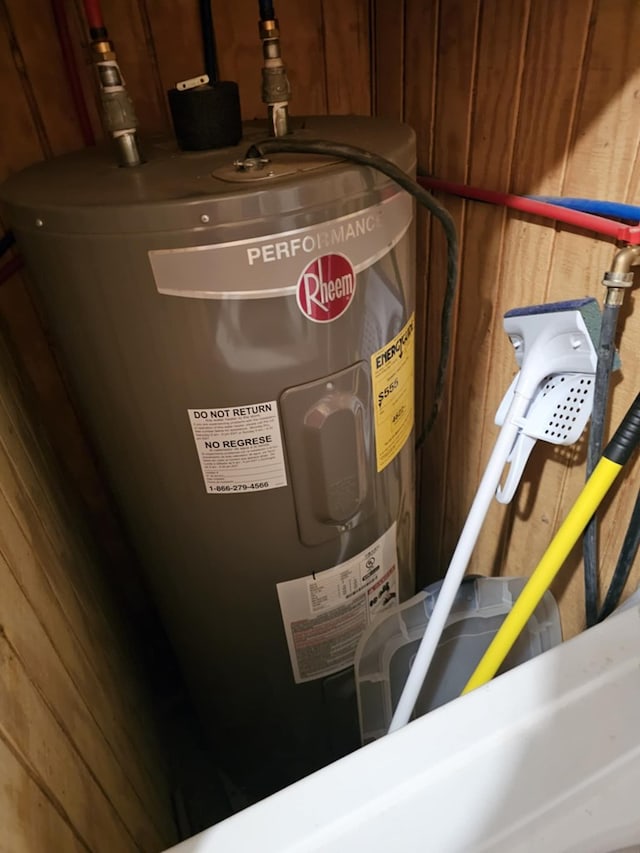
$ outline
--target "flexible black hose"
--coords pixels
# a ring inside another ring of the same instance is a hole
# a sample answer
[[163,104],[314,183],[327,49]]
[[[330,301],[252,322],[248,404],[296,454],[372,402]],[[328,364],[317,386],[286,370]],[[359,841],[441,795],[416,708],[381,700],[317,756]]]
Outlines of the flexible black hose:
[[[610,377],[615,355],[615,339],[620,306],[605,302],[602,316],[600,336],[598,345],[593,407],[588,441],[586,475],[588,479],[597,464],[602,452],[610,382]],[[585,530],[583,545],[585,600],[585,615],[587,628],[598,622],[598,519],[596,513]]]
[[270,0],[259,0],[259,8],[260,20],[264,21],[271,20],[275,20],[275,12],[273,2]]
[[313,139],[297,139],[293,137],[273,137],[252,145],[246,154],[246,158],[256,158],[271,153],[297,153],[330,156],[350,161],[375,169],[388,177],[410,194],[438,220],[443,227],[447,241],[447,279],[441,314],[440,353],[434,392],[434,402],[430,416],[416,442],[416,447],[420,448],[435,423],[442,401],[451,346],[451,330],[458,272],[458,242],[455,224],[449,212],[425,189],[389,160],[358,147],[329,141]]
[[601,609],[598,614],[597,621],[602,621],[614,611],[619,602],[625,587],[640,544],[640,492],[639,490],[634,506],[631,517],[616,566]]
[[15,239],[12,232],[8,232],[1,237],[0,238],[0,258],[15,244]]
[[623,467],[631,458],[640,443],[640,393],[638,393],[603,452],[603,457],[619,466]]
[[217,50],[214,25],[211,4],[211,0],[199,0],[200,19],[204,59],[205,71],[209,78],[209,82],[212,86],[219,80]]

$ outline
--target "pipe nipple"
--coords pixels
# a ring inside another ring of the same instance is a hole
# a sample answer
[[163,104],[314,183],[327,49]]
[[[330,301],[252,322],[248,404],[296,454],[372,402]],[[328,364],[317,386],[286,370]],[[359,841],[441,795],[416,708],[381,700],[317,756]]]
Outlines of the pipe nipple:
[[262,100],[267,106],[269,134],[276,137],[285,136],[289,131],[289,123],[288,106],[291,95],[291,88],[284,63],[281,56],[280,43],[280,34],[278,22],[275,18],[271,20],[260,20],[259,25],[259,32],[262,45],[263,58],[262,77]]

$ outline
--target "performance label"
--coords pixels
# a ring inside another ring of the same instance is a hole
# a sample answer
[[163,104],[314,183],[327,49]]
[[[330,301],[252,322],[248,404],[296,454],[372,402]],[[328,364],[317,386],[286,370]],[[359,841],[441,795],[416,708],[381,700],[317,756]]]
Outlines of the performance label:
[[295,682],[299,683],[316,679],[339,671],[353,664],[356,648],[364,630],[377,615],[398,602],[398,577],[396,543],[396,523],[368,548],[351,559],[331,569],[276,585]]
[[396,337],[371,356],[371,366],[374,412],[377,470],[382,471],[398,454],[410,436],[414,423],[414,363],[415,341],[415,317],[413,313],[407,323]]
[[286,486],[287,481],[278,411],[276,400],[257,404],[224,408],[189,409],[188,412],[205,485],[206,491],[213,494],[225,494],[260,491]]
[[[334,296],[340,291],[344,296],[355,284],[345,280],[345,274],[352,276],[371,266],[398,244],[409,228],[413,215],[413,201],[407,193],[400,191],[376,205],[337,218],[294,230],[230,242],[149,250],[149,260],[158,291],[164,294],[190,298],[225,299],[248,299],[277,298],[297,294],[302,269],[316,275],[318,289],[322,278]],[[349,257],[349,269],[329,277],[325,275],[326,269],[309,269],[309,265],[317,265],[320,256],[333,257],[337,254]],[[308,284],[314,300],[316,287],[310,276]],[[323,321],[325,312],[315,304]],[[336,285],[336,277],[342,282]]]

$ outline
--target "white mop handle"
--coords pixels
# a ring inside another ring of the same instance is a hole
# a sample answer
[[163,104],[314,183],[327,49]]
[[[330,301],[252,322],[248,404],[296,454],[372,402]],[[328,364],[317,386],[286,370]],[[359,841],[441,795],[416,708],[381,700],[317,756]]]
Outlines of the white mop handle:
[[432,612],[389,728],[390,733],[402,727],[409,721],[457,593],[463,578],[490,505],[501,479],[505,464],[519,430],[519,421],[525,414],[530,401],[529,397],[523,396],[516,391],[515,395],[479,486]]

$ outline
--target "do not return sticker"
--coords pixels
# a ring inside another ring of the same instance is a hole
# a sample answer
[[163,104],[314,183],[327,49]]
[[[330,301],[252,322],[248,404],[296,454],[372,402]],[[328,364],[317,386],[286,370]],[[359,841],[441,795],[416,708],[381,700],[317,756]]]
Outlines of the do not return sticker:
[[281,431],[276,400],[262,403],[222,408],[189,409],[188,413],[198,454],[206,490],[210,494],[227,494],[267,490],[287,485]]

